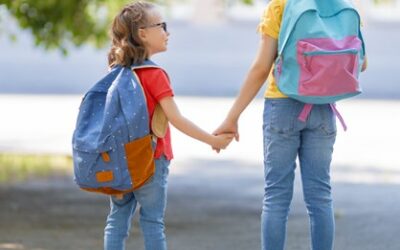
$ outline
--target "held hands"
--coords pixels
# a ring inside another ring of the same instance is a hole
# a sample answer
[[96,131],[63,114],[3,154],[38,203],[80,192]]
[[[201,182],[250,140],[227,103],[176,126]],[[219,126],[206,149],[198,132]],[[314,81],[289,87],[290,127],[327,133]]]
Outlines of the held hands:
[[229,144],[234,137],[236,141],[239,141],[238,125],[237,121],[233,121],[226,119],[213,133],[213,135],[218,136],[231,136],[230,140],[229,141],[225,146],[226,147],[219,147],[215,145],[212,145],[212,149],[219,153],[221,149],[225,149]]
[[224,134],[214,135],[213,134],[214,138],[213,142],[211,145],[213,149],[215,148],[222,149],[226,149],[227,147],[233,139],[234,138],[234,134],[230,133],[222,133]]

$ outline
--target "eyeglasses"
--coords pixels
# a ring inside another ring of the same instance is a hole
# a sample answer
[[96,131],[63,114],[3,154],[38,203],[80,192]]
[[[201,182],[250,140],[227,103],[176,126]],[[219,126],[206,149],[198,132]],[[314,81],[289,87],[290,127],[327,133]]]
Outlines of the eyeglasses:
[[162,28],[166,33],[167,31],[167,24],[166,22],[162,22],[162,23],[153,24],[141,27],[143,29],[155,27],[162,27]]

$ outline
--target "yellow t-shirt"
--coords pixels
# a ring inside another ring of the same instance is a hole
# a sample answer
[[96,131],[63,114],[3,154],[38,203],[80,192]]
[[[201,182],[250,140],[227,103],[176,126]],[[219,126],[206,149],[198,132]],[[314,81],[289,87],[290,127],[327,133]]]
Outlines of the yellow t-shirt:
[[[283,13],[286,2],[286,0],[271,0],[264,12],[259,25],[258,26],[257,31],[263,35],[267,35],[275,39],[278,39],[280,30]],[[279,91],[278,87],[277,87],[275,79],[272,73],[273,71],[273,66],[268,78],[268,84],[265,92],[264,97],[269,98],[278,98],[287,97]]]

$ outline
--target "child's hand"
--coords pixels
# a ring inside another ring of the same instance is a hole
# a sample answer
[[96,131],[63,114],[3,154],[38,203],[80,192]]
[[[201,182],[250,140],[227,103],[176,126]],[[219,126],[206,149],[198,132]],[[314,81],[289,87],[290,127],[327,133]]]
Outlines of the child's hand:
[[[224,133],[233,134],[236,141],[239,141],[239,138],[238,125],[237,121],[231,121],[227,119],[213,132],[213,135],[219,135]],[[213,147],[213,151],[214,150],[218,153],[220,152],[221,148]]]
[[215,135],[214,134],[214,139],[211,145],[213,149],[218,149],[217,153],[221,149],[226,149],[227,145],[228,146],[235,136],[234,134],[230,133],[223,133],[225,134]]
[[225,120],[213,133],[215,135],[217,135],[223,133],[233,133],[236,141],[239,141],[238,122],[236,121]]

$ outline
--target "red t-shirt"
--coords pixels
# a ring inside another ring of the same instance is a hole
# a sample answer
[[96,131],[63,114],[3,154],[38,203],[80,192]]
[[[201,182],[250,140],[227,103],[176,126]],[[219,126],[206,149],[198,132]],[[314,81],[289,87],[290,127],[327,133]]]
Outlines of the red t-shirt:
[[[165,72],[161,69],[157,68],[143,68],[137,69],[135,71],[139,78],[142,84],[145,94],[147,101],[147,105],[148,111],[150,115],[150,125],[156,105],[162,99],[169,96],[174,96],[173,91],[170,84],[169,79]],[[155,152],[155,159],[159,158],[163,155],[165,155],[166,159],[171,160],[173,156],[171,141],[170,129],[168,124],[167,131],[165,137],[157,139],[157,144]]]

